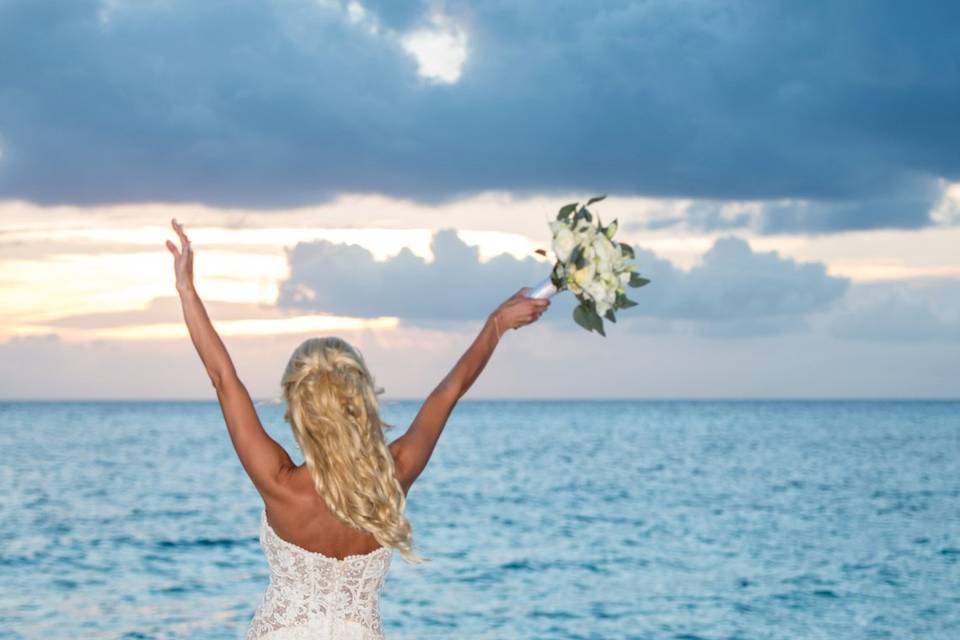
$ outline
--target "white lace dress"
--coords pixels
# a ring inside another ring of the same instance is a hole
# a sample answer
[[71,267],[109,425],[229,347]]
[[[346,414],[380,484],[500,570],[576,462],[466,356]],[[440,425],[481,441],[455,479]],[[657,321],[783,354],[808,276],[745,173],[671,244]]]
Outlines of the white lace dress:
[[269,524],[264,509],[261,519],[260,539],[270,567],[270,581],[247,631],[246,640],[378,640],[384,638],[380,610],[380,592],[391,562],[392,548],[382,547],[367,554],[349,556],[341,560],[306,550],[279,537]]

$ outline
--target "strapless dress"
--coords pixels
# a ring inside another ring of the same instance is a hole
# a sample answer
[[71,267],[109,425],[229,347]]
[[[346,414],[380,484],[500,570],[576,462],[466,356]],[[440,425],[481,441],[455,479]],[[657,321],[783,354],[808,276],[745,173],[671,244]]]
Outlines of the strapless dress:
[[382,547],[370,553],[338,559],[304,549],[279,537],[269,524],[264,509],[261,516],[260,540],[270,568],[270,582],[259,603],[246,635],[247,640],[380,640],[384,638],[380,609],[380,594],[392,559],[392,547]]

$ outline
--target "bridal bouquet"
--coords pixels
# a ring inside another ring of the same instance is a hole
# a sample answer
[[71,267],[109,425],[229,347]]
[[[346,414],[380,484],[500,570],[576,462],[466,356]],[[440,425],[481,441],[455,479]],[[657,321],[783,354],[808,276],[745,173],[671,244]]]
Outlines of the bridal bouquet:
[[590,199],[578,209],[579,202],[561,207],[555,221],[548,223],[553,234],[552,247],[556,260],[550,275],[527,295],[532,298],[550,297],[563,290],[568,290],[575,294],[580,303],[573,311],[573,320],[588,331],[595,331],[604,336],[603,318],[616,322],[614,312],[637,304],[626,296],[625,287],[642,287],[650,282],[636,273],[636,266],[627,262],[636,255],[630,245],[612,240],[618,228],[616,219],[605,227],[586,207],[604,199],[605,195]]

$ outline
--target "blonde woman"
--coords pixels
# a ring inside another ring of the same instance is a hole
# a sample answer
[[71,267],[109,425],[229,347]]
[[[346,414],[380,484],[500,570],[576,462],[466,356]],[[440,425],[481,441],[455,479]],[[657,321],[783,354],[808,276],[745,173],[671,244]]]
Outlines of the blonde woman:
[[358,640],[384,638],[378,600],[394,548],[411,563],[422,560],[414,551],[412,528],[404,514],[408,490],[424,469],[453,408],[483,370],[504,332],[535,322],[550,304],[548,300],[526,298],[524,287],[490,313],[476,339],[423,404],[407,432],[387,445],[374,380],[359,352],[339,337],[311,338],[300,344],[291,356],[281,380],[287,419],[306,462],[297,466],[283,448],[264,431],[248,394],[193,285],[193,250],[181,224],[174,219],[170,222],[179,237],[180,247],[168,240],[165,245],[173,255],[177,289],[189,333],[216,392],[231,439],[242,465],[264,501],[260,538],[271,572],[270,583],[249,626],[246,639],[294,640],[346,638]]

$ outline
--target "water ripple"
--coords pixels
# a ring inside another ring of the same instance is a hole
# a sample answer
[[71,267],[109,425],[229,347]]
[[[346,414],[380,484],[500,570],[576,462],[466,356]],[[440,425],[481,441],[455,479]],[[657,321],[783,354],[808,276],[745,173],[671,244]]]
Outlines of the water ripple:
[[[960,638],[960,483],[955,468],[960,451],[960,404],[927,402],[462,402],[455,411],[433,458],[407,503],[417,546],[433,562],[415,568],[397,560],[387,580],[382,607],[388,638],[638,639]],[[0,637],[61,637],[66,627],[74,638],[239,638],[269,578],[258,539],[260,500],[236,459],[216,403],[0,403]],[[280,406],[263,406],[260,416],[272,435],[296,455]],[[419,404],[387,401],[383,417],[398,426],[411,421]]]

